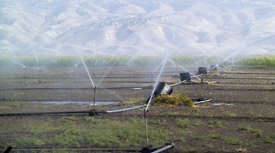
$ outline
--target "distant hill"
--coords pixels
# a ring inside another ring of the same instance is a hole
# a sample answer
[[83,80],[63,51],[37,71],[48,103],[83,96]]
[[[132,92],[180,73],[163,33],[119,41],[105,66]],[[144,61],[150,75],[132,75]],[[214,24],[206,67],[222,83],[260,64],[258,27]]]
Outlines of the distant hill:
[[165,55],[168,53],[171,55],[224,55],[239,54],[243,55],[264,54],[275,54],[275,4],[273,0],[178,0],[63,0],[1,0],[0,5],[0,53],[7,55],[11,54],[20,55],[78,55],[78,50],[81,54],[92,55]]

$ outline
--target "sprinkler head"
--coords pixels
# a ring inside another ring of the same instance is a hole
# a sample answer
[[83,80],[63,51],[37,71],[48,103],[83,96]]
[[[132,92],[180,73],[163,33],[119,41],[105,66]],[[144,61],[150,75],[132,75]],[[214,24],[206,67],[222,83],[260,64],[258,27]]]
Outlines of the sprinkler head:
[[207,74],[207,67],[199,67],[198,70],[198,74]]
[[169,95],[171,94],[173,90],[171,86],[170,86],[164,82],[160,82],[157,86],[155,92],[154,91],[154,96],[157,97],[157,96],[166,94]]
[[154,95],[149,96],[146,102],[148,104],[152,98],[157,97],[161,95],[165,95],[163,94],[169,95],[171,94],[173,90],[171,86],[170,86],[164,82],[160,82],[157,86],[153,94]]
[[191,76],[189,72],[183,72],[185,73],[180,73],[180,77],[181,81],[186,81],[184,80],[188,81],[191,81]]

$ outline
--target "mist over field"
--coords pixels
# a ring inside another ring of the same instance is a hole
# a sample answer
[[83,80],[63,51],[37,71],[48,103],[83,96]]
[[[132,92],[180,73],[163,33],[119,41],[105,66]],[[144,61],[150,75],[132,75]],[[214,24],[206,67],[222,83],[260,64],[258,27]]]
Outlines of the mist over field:
[[31,56],[38,55],[78,55],[78,51],[84,55],[126,55],[130,56],[139,55],[147,56],[158,55],[204,55],[274,55],[275,51],[274,43],[275,39],[275,0],[155,0],[0,0],[0,55],[27,55]]

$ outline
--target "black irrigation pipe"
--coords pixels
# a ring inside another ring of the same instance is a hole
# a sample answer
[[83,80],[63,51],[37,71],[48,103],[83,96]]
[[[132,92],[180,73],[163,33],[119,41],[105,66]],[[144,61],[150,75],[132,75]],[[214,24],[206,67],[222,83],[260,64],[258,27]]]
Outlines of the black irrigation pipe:
[[142,148],[88,148],[90,147],[82,148],[84,147],[80,148],[16,148],[8,147],[10,148],[6,149],[7,153],[11,151],[19,151],[28,152],[33,151],[37,152],[46,151],[75,151],[88,152],[86,151],[93,152],[97,152],[101,151],[106,152],[133,152],[150,153],[157,153],[162,152],[169,149],[173,149],[174,148],[174,144],[172,143],[167,143],[166,145],[162,146],[155,147],[149,148],[146,147]]
[[[248,121],[267,122],[275,122],[275,117],[243,117],[239,116],[235,117],[215,116],[198,116],[180,115],[146,115],[149,117],[153,119],[156,118],[177,118],[181,117],[182,118],[201,119],[206,119],[211,120],[215,119],[224,120],[243,120]],[[84,111],[68,111],[66,112],[44,112],[26,113],[12,113],[0,114],[0,117],[20,116],[38,116],[49,115],[53,116],[56,115],[60,115],[73,116],[77,114],[83,115],[87,115],[89,114],[93,116],[103,114],[110,114],[106,112],[102,112]],[[127,116],[131,117],[134,115],[128,114],[114,114],[111,116],[108,117],[123,116]],[[137,117],[145,117],[142,115],[138,114]]]
[[260,75],[258,74],[269,75],[275,75],[275,73],[266,73],[262,72],[264,73],[258,72],[220,72],[220,74],[253,74]]
[[86,114],[92,116],[96,116],[102,114],[112,114],[119,113],[136,109],[144,107],[144,105],[139,105],[141,106],[136,106],[128,108],[125,108],[117,110],[98,111],[88,110],[90,111],[69,111],[53,112],[34,112],[18,113],[6,113],[0,114],[0,117],[13,116],[34,116],[51,115],[67,115],[74,114],[72,115],[79,114]]
[[[253,83],[249,82],[251,83],[241,82],[220,82],[216,84],[221,85],[263,85],[261,86],[274,85],[275,83],[275,82],[273,83],[274,82],[270,83],[263,83],[251,82]],[[216,80],[212,80],[210,81],[214,81]]]
[[[212,98],[212,101],[219,101],[217,102],[219,103],[234,104],[234,105],[241,104],[253,104],[258,105],[256,104],[260,105],[258,104],[263,105],[275,105],[275,102],[272,102],[268,101],[270,102],[258,101],[224,101],[216,99],[214,100]],[[216,103],[214,102],[213,102],[211,103]]]
[[88,152],[86,151],[91,152],[102,152],[100,151],[105,152],[141,152],[141,149],[139,148],[90,148],[86,147],[88,148],[13,148],[12,151],[17,152],[17,151],[24,152],[30,152],[35,151],[33,152],[50,151],[73,151]]
[[205,76],[202,78],[206,80],[208,79],[212,79],[219,80],[220,79],[233,80],[231,79],[236,80],[275,80],[275,76],[274,78],[266,77],[261,77],[263,78],[257,77],[253,78],[253,77],[240,78],[228,77],[215,77],[209,76]]
[[246,88],[242,89],[238,89],[226,88],[205,88],[197,89],[187,88],[189,89],[184,89],[188,91],[189,90],[202,90],[213,91],[217,90],[218,91],[273,91],[271,92],[275,91],[275,89],[244,89]]
[[[6,113],[0,114],[0,117],[11,116],[35,116],[50,115],[55,115],[70,114],[88,114],[92,111],[65,111],[63,112],[35,112],[19,113]],[[94,113],[98,113],[100,112],[96,112]]]
[[[13,91],[14,90],[25,90],[23,91],[30,90],[94,90],[94,88],[2,88],[1,90],[5,90],[5,91],[9,90]],[[221,91],[273,91],[271,92],[275,91],[275,89],[239,89],[223,88],[207,88],[203,89],[203,88],[199,90],[216,91],[214,90]],[[138,90],[134,88],[148,89],[152,89],[152,87],[105,87],[107,88],[103,87],[105,88],[97,88],[98,90],[113,89],[129,89]],[[199,89],[195,89],[189,88],[185,90],[197,90]]]
[[[0,90],[94,90],[94,88],[3,88],[1,89]],[[105,87],[103,88],[97,87],[97,90],[113,89],[129,89],[138,90],[136,89],[134,88],[148,89],[152,89],[152,87]]]

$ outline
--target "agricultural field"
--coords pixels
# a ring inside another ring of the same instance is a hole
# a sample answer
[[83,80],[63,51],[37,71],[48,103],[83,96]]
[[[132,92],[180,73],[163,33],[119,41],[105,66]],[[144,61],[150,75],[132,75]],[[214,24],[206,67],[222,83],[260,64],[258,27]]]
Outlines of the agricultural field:
[[[162,72],[156,68],[162,59],[158,58],[138,57],[134,62],[127,65],[127,61],[132,60],[128,57],[117,57],[85,58],[85,63],[96,87],[96,91],[83,65],[78,58],[68,57],[50,58],[54,60],[49,62],[49,57],[39,58],[39,63],[32,57],[23,57],[18,60],[24,67],[17,64],[8,65],[9,57],[2,57],[0,71],[0,149],[4,150],[11,145],[14,152],[126,152],[140,152],[143,147],[155,148],[172,142],[175,147],[168,152],[250,152],[275,153],[275,78],[274,57],[266,57],[236,58],[236,64],[225,66],[207,74],[199,76],[201,80],[194,78],[194,82],[183,83],[172,87],[174,92],[168,97],[161,99],[154,99],[145,117],[143,108],[118,113],[108,114],[101,113],[92,116],[84,112],[94,109],[98,111],[114,110],[136,106],[144,105],[151,94],[158,76],[160,76],[159,82],[165,82],[170,85],[174,84],[180,81],[179,73],[185,72],[182,66],[193,74],[197,74],[198,66],[208,66],[208,71],[211,64],[218,62],[212,57],[205,57],[201,62],[197,62],[201,57],[196,58],[174,57],[173,61],[180,64],[167,63]],[[9,113],[50,112],[64,112],[66,111],[83,111],[83,113],[73,114],[74,113],[22,116],[24,115],[7,116],[1,115]],[[194,105],[179,103],[184,100],[196,102],[210,99],[212,101]],[[178,103],[170,103],[171,99]],[[97,105],[93,107],[94,99]],[[261,62],[255,62],[256,58]],[[271,60],[261,60],[267,58]]]

